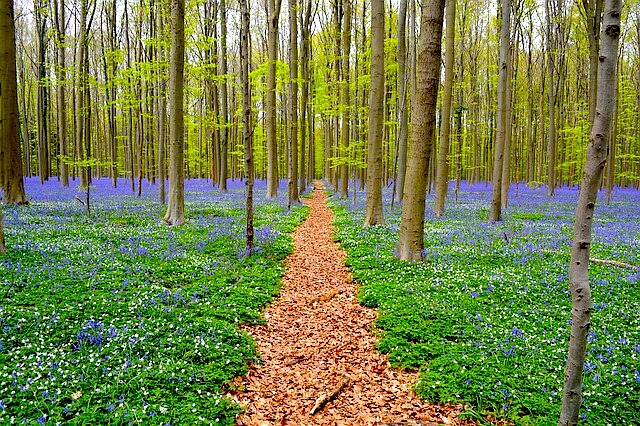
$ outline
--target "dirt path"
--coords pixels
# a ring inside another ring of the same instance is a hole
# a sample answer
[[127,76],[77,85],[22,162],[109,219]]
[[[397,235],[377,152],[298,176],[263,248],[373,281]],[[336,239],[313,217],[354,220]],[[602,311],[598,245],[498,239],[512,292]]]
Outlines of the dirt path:
[[[391,369],[386,358],[375,350],[376,339],[370,332],[372,323],[376,317],[376,311],[359,305],[355,299],[356,287],[347,268],[342,264],[345,254],[331,238],[333,213],[325,204],[326,196],[323,190],[315,190],[312,199],[305,202],[312,208],[309,217],[293,234],[295,250],[287,259],[287,268],[280,297],[265,310],[266,325],[246,328],[258,343],[263,365],[253,366],[246,377],[236,379],[240,390],[231,396],[248,410],[236,420],[238,425],[362,425],[396,423],[419,425],[456,423],[456,407],[429,407],[409,390],[417,374]],[[318,398],[336,389],[347,377],[348,382],[341,392],[314,415],[309,415]]]

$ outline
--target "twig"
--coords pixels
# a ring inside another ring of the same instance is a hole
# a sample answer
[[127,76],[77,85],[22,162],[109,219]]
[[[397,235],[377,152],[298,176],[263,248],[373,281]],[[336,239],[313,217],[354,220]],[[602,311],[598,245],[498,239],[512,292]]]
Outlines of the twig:
[[[638,270],[640,267],[638,266],[623,262],[614,260],[601,259],[595,258],[590,258],[589,261],[596,263],[607,264],[620,267],[634,269]],[[562,254],[559,250],[543,250],[543,253]]]
[[348,384],[350,382],[350,378],[347,376],[345,374],[339,383],[331,392],[320,395],[316,401],[314,407],[310,410],[310,415],[313,415],[317,412],[329,402],[336,398],[344,389]]

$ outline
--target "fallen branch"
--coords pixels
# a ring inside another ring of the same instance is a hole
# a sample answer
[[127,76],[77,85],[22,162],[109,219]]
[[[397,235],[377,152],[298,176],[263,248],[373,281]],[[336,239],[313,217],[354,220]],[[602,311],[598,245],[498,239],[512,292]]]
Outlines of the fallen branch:
[[313,415],[317,412],[329,402],[336,398],[343,390],[348,384],[351,379],[347,376],[345,374],[339,383],[331,392],[320,395],[316,401],[314,407],[310,410],[310,415]]
[[[634,269],[638,270],[640,267],[638,266],[623,262],[614,260],[601,259],[595,258],[590,258],[589,261],[596,263],[607,264],[620,267]],[[544,253],[559,254],[564,254],[557,250],[543,250]]]

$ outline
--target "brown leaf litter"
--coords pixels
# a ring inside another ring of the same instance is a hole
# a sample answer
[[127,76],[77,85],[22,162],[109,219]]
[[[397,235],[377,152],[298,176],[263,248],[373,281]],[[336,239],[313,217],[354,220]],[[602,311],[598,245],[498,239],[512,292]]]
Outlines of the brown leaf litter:
[[280,296],[264,312],[266,325],[244,327],[257,342],[262,364],[252,366],[247,376],[235,378],[235,390],[228,395],[247,409],[236,421],[239,426],[260,425],[400,425],[474,424],[470,421],[457,418],[461,405],[429,405],[414,394],[411,388],[418,373],[391,368],[387,359],[375,350],[376,340],[370,329],[376,317],[376,310],[358,305],[356,298],[356,287],[344,262],[345,254],[332,239],[332,212],[325,204],[326,196],[319,182],[312,198],[305,202],[311,207],[310,215],[293,234],[294,252],[289,256]]

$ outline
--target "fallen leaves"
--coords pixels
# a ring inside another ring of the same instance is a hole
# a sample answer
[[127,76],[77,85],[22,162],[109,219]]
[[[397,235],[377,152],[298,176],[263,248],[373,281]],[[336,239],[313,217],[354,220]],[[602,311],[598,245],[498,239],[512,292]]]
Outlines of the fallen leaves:
[[386,358],[375,350],[376,339],[369,330],[371,324],[376,318],[376,311],[359,305],[355,299],[356,287],[343,261],[345,254],[332,239],[332,212],[325,204],[326,196],[321,187],[308,202],[312,209],[308,218],[293,234],[295,249],[288,259],[280,297],[265,310],[266,325],[245,328],[254,338],[262,355],[261,364],[252,366],[249,374],[242,379],[244,386],[234,382],[234,399],[248,409],[237,419],[237,425],[353,425],[398,424],[420,425],[437,424],[474,424],[457,418],[461,406],[431,406],[418,399],[410,389],[417,377],[416,373],[391,369]]

